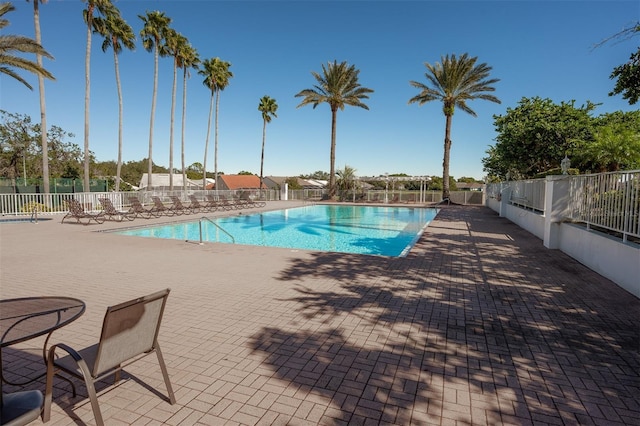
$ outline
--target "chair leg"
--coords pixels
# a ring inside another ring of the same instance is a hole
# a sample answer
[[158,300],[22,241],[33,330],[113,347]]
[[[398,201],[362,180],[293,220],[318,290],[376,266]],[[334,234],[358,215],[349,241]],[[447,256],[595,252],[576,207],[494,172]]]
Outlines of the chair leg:
[[97,398],[97,395],[95,390],[95,386],[93,382],[89,377],[89,379],[85,378],[85,382],[93,411],[97,426],[104,426],[104,424],[100,409]]
[[156,341],[156,349],[155,349],[163,376],[168,393],[169,399],[171,405],[175,404],[176,400],[169,377],[165,362],[161,352],[159,344]]
[[45,395],[44,404],[42,415],[42,421],[45,423],[49,421],[51,412],[52,396],[53,378],[55,374],[53,363],[53,357],[51,356],[48,358],[45,391]]

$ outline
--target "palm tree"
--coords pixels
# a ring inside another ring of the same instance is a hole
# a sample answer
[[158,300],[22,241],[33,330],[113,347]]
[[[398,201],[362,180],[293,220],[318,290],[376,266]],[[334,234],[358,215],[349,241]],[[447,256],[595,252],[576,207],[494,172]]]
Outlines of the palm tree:
[[336,183],[337,188],[343,191],[355,190],[355,184],[357,183],[356,176],[356,169],[348,165],[345,165],[343,170],[338,170],[336,173],[337,176]]
[[335,60],[333,63],[329,62],[326,67],[322,64],[322,74],[311,72],[317,82],[313,89],[305,89],[294,96],[304,98],[297,108],[312,104],[314,109],[321,103],[328,103],[331,109],[332,119],[330,165],[329,188],[329,195],[331,199],[336,195],[335,159],[336,137],[336,121],[338,109],[344,110],[345,105],[369,109],[361,100],[369,98],[368,93],[374,93],[372,89],[361,86],[358,81],[359,72],[354,65],[350,66],[344,61],[339,64]]
[[[159,57],[161,53],[161,43],[171,22],[171,18],[167,17],[163,12],[157,11],[147,12],[146,16],[138,15],[144,24],[140,34],[144,46],[147,51],[154,51],[154,85],[153,90],[150,122],[149,141],[148,170],[148,178],[147,187],[151,190],[152,182],[152,166],[153,162],[152,157],[154,120],[155,114],[157,94],[158,76],[158,67]],[[163,57],[165,52],[162,52]]]
[[[50,193],[48,150],[46,115],[45,90],[44,85],[44,76],[38,73],[39,93],[41,120],[40,128],[45,130],[41,132],[42,164],[43,187],[44,193]],[[39,3],[44,3],[48,0],[33,0],[34,10],[34,16],[35,42],[41,45],[41,34],[39,8]],[[36,53],[36,61],[39,67],[43,68],[43,55]]]
[[104,53],[111,47],[113,51],[115,72],[115,76],[117,88],[119,111],[118,146],[118,152],[115,189],[117,193],[120,189],[122,161],[123,131],[123,105],[118,56],[124,47],[130,50],[135,50],[135,35],[131,27],[122,17],[118,9],[114,7],[114,10],[108,12],[106,18],[94,18],[98,21],[97,26],[104,37],[102,48]]
[[114,8],[110,0],[82,0],[87,2],[87,8],[83,10],[83,17],[84,21],[87,25],[87,38],[85,62],[85,107],[84,116],[85,120],[84,127],[84,173],[83,190],[90,193],[90,183],[89,179],[90,173],[89,126],[90,86],[90,68],[91,40],[92,32],[97,30],[94,20],[94,13],[97,12],[103,15]]
[[187,91],[187,79],[190,77],[189,68],[197,69],[200,61],[198,54],[195,48],[185,40],[186,42],[182,47],[179,57],[179,62],[178,66],[183,69],[183,89],[182,112],[181,141],[181,159],[183,182],[183,191],[186,192],[186,178],[185,155],[185,139],[186,117]]
[[488,93],[496,90],[492,85],[500,79],[487,79],[492,68],[485,63],[476,65],[477,57],[469,57],[466,52],[458,58],[454,55],[441,57],[441,63],[437,62],[433,65],[425,62],[428,72],[424,74],[432,86],[411,80],[410,85],[420,90],[420,93],[409,100],[409,104],[414,103],[421,105],[431,101],[438,100],[443,101],[443,111],[446,118],[443,164],[443,199],[449,199],[450,195],[449,176],[449,165],[450,151],[452,142],[450,138],[452,117],[456,107],[474,116],[478,115],[466,105],[468,100],[481,99],[497,103],[501,103],[499,99]]
[[173,74],[172,97],[171,107],[170,128],[170,143],[169,168],[170,172],[169,177],[169,187],[170,191],[173,191],[173,156],[174,136],[175,110],[177,86],[177,73],[179,57],[184,44],[186,44],[186,38],[173,29],[168,29],[164,39],[164,47],[166,54],[173,57]]
[[266,136],[266,124],[271,122],[272,116],[277,118],[277,113],[278,106],[275,99],[265,95],[261,98],[259,103],[258,110],[262,112],[263,124],[262,149],[261,155],[260,178],[260,189],[262,189],[263,183],[263,172],[264,152]]
[[[50,79],[55,80],[52,74],[36,62],[31,61],[19,56],[15,56],[12,52],[21,53],[33,53],[41,55],[51,59],[53,58],[41,45],[34,40],[28,37],[13,35],[0,35],[0,72],[9,76],[17,80],[32,90],[32,86],[12,68],[18,68]],[[16,9],[9,3],[0,3],[0,30],[9,25],[9,21],[3,17],[5,14]]]
[[211,116],[213,108],[214,96],[215,98],[215,123],[214,154],[214,176],[216,187],[217,188],[218,171],[217,166],[218,140],[218,114],[219,108],[220,92],[226,88],[229,83],[229,79],[233,77],[233,73],[229,69],[231,64],[217,57],[212,59],[208,59],[203,62],[203,69],[198,72],[205,77],[203,83],[207,87],[211,90],[211,99],[210,110],[207,134],[205,145],[204,172],[203,183],[206,188],[206,165],[208,145],[210,132]]

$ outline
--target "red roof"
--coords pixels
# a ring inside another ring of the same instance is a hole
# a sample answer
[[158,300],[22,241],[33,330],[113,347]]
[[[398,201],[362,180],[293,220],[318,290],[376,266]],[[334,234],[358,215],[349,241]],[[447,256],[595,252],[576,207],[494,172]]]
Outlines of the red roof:
[[[223,181],[225,186],[230,190],[245,189],[258,189],[260,186],[260,180],[258,176],[254,175],[228,175],[219,175],[219,179]],[[263,182],[263,188],[266,188],[266,184],[265,186]]]

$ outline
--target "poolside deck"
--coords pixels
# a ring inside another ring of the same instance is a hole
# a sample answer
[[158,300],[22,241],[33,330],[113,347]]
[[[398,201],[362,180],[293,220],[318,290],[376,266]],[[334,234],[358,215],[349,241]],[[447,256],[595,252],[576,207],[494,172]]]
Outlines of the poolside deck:
[[[0,228],[0,298],[57,294],[78,297],[87,303],[86,313],[77,321],[55,332],[51,340],[80,346],[96,342],[106,306],[167,287],[172,289],[159,338],[178,401],[173,407],[163,397],[166,392],[154,357],[128,367],[118,388],[104,387],[98,399],[107,425],[246,425],[265,424],[298,425],[388,424],[406,425],[588,424],[640,425],[640,300],[557,250],[546,250],[540,240],[486,208],[447,206],[441,211],[407,258],[388,258],[221,244],[200,245],[181,241],[138,238],[93,231],[149,222],[80,226],[53,222],[4,224]],[[95,424],[83,386],[73,399],[67,383],[56,381],[52,425]],[[42,368],[40,338],[3,350],[4,373],[13,378]],[[282,203],[272,202],[266,208],[280,208]],[[156,219],[152,221],[180,220],[185,217]],[[30,386],[43,389],[43,380]],[[4,392],[16,389],[5,385]]]

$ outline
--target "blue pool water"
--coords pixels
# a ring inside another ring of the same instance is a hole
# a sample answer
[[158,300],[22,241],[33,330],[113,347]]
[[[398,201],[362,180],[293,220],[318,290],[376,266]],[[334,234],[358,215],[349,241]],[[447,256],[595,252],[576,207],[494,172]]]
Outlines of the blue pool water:
[[[212,219],[217,225],[233,237],[237,244],[376,255],[400,257],[407,254],[429,223],[437,213],[437,209],[397,207],[315,205],[253,214],[243,214]],[[206,220],[179,223],[118,231],[118,234],[144,237],[200,241],[200,222],[202,227],[202,240],[209,242],[232,243],[230,236]]]

